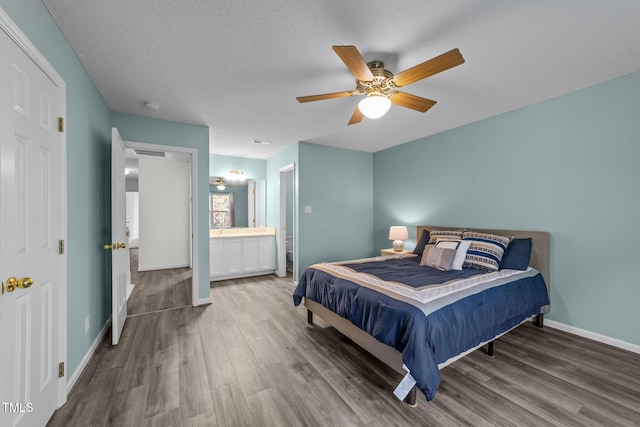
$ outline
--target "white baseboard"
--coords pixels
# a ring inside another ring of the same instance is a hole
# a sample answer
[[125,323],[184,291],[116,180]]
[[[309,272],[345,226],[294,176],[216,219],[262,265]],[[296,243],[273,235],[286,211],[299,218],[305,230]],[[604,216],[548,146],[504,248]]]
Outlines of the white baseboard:
[[197,300],[197,306],[211,304],[212,302],[210,297],[206,297],[208,298],[201,298]]
[[554,321],[544,318],[544,325],[556,329],[579,336],[599,342],[619,348],[636,353],[640,354],[640,345],[633,344],[628,342],[596,333]]
[[240,278],[251,277],[274,274],[276,273],[275,270],[270,269],[264,270],[247,272],[235,274],[219,275],[210,276],[210,282],[213,282],[233,279]]
[[154,266],[138,267],[138,272],[150,271],[159,270],[169,269],[184,268],[190,268],[192,264],[188,263],[180,263],[176,264],[158,265]]
[[67,382],[67,393],[68,395],[75,384],[86,367],[97,348],[104,338],[109,327],[111,323],[111,318],[110,316],[103,328],[95,339],[90,347],[80,362],[78,366],[71,377],[70,376]]
[[128,285],[127,286],[127,298],[126,296],[127,302],[130,297],[131,293],[132,293],[135,286],[135,284],[131,283]]

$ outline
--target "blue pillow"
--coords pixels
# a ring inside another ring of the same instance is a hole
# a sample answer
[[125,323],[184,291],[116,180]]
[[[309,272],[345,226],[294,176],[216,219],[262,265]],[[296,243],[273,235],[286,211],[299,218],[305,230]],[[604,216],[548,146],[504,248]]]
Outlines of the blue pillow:
[[518,239],[513,239],[506,249],[500,264],[500,269],[511,269],[524,271],[528,268],[531,256],[532,240],[531,238],[520,238]]
[[412,253],[418,255],[422,255],[423,252],[425,247],[428,243],[430,238],[430,233],[428,230],[424,229],[423,230],[422,234],[419,240]]

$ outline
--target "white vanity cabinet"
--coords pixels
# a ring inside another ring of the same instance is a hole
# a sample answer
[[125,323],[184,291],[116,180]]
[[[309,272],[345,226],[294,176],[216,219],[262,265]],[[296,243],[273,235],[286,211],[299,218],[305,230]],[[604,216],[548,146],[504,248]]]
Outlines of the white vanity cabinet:
[[276,252],[275,243],[275,234],[258,233],[253,235],[247,233],[236,235],[230,232],[223,234],[212,231],[210,239],[210,280],[213,281],[267,274],[275,273],[276,264],[275,259]]

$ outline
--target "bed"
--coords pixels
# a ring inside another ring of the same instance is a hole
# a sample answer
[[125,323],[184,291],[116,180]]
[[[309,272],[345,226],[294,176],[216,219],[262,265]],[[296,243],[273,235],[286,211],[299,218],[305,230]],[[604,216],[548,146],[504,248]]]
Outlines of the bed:
[[[302,301],[307,309],[307,321],[312,324],[314,314],[318,316],[393,369],[405,376],[397,389],[406,388],[405,392],[396,390],[396,395],[411,405],[416,405],[416,388],[421,390],[428,401],[433,400],[440,382],[440,369],[480,347],[487,346],[487,352],[493,357],[493,346],[496,339],[528,320],[534,320],[539,327],[543,327],[543,315],[550,311],[549,248],[549,233],[541,232],[433,226],[418,226],[416,235],[419,240],[424,231],[432,236],[454,230],[474,241],[473,236],[508,236],[506,246],[528,241],[530,246],[528,267],[516,269],[506,268],[488,272],[472,262],[460,270],[443,271],[420,264],[421,255],[403,254],[332,263],[314,264],[304,271],[293,294],[294,304],[299,305]],[[429,245],[427,251],[433,250],[434,245]]]

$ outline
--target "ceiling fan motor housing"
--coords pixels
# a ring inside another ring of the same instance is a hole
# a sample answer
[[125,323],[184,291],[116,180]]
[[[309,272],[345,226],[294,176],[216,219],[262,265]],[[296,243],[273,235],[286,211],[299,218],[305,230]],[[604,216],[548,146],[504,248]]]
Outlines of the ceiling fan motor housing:
[[366,64],[375,78],[370,81],[365,81],[356,79],[356,90],[354,91],[354,95],[373,95],[389,97],[396,92],[397,87],[393,81],[393,73],[384,68],[384,62],[375,60]]

